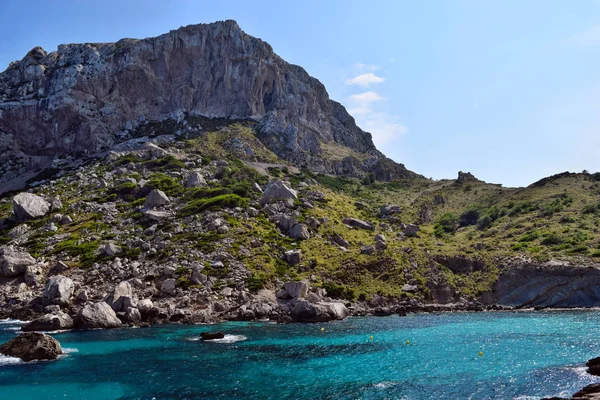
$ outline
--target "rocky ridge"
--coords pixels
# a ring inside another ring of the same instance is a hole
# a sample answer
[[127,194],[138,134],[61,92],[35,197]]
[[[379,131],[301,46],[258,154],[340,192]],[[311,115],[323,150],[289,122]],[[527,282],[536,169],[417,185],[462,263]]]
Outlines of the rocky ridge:
[[341,104],[330,99],[323,85],[300,67],[289,64],[276,55],[270,45],[243,32],[234,20],[208,24],[190,25],[154,38],[121,40],[116,43],[93,43],[60,45],[57,51],[50,53],[39,47],[32,49],[22,60],[14,62],[0,76],[0,184],[4,188],[14,189],[43,168],[57,168],[64,162],[94,155],[130,138],[156,133],[167,128],[178,135],[198,135],[206,131],[207,124],[203,117],[251,121],[258,139],[280,158],[316,171],[357,176],[372,172],[381,180],[416,177],[413,173],[383,156],[374,146],[370,134],[361,130]]

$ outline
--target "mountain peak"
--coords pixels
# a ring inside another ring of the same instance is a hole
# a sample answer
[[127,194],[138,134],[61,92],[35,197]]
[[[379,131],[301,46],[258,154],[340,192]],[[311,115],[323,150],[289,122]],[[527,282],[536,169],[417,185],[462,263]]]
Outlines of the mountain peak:
[[[280,158],[319,172],[359,176],[375,171],[383,180],[416,176],[403,167],[388,160],[375,148],[370,134],[361,130],[342,105],[329,99],[326,88],[302,68],[288,63],[276,55],[267,43],[244,33],[235,20],[228,20],[207,24],[189,25],[156,37],[143,39],[123,39],[115,43],[93,43],[61,45],[56,52],[47,53],[40,47],[34,48],[20,61],[14,63],[0,75],[0,163],[0,183],[19,177],[24,173],[51,166],[56,157],[92,155],[105,151],[132,134],[142,121],[163,121],[178,115],[255,121],[258,138]],[[348,150],[325,153],[324,148],[333,149],[337,146]],[[385,171],[380,167],[383,160],[386,166]]]

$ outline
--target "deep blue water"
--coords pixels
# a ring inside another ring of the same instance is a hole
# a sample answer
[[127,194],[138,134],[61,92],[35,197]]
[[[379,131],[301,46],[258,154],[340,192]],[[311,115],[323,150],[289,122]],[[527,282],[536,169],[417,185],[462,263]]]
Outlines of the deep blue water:
[[[585,373],[584,361],[600,355],[600,312],[465,313],[356,318],[325,324],[228,323],[196,326],[169,325],[150,328],[58,333],[54,335],[69,353],[55,362],[15,363],[15,359],[0,357],[0,399],[226,399],[238,398],[271,399],[532,399],[554,395],[568,395],[597,380]],[[243,336],[246,340],[229,343],[214,343],[197,341],[199,333],[208,330]],[[10,339],[16,332],[18,324],[0,321],[0,343]]]

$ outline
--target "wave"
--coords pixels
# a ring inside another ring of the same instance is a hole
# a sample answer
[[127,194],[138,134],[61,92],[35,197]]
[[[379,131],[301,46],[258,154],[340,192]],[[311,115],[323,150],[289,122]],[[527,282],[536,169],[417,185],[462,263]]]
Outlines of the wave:
[[0,319],[0,325],[7,324],[5,325],[11,324],[9,325],[20,324],[25,324],[29,322],[30,321],[25,321],[14,319],[6,318],[8,319]]
[[0,368],[1,366],[14,365],[24,363],[24,361],[19,358],[15,357],[0,355]]
[[80,351],[76,348],[62,348],[63,353],[65,354],[76,353]]
[[[227,334],[223,337],[225,338],[219,339],[208,340],[205,342],[216,343],[233,343],[246,340],[248,338],[242,335],[231,335]],[[184,340],[191,341],[198,341],[202,340],[202,338],[198,336],[194,336],[196,337],[189,337]]]

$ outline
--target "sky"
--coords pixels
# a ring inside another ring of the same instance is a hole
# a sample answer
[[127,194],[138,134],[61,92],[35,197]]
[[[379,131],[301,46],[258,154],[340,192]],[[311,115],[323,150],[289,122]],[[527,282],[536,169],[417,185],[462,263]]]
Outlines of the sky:
[[435,179],[455,178],[459,170],[472,172],[479,179],[508,186],[526,186],[546,176],[565,171],[600,171],[600,2],[581,0],[574,2],[559,0],[447,1],[441,0],[405,1],[307,0],[291,2],[258,0],[170,1],[68,1],[64,0],[42,1],[1,0],[0,8],[0,71],[38,45],[51,52],[61,43],[110,42],[126,37],[139,38],[155,36],[186,25],[232,19],[247,33],[267,41],[283,59],[303,67],[325,85],[331,98],[345,105],[360,127],[372,133],[375,144],[387,156],[416,172]]

